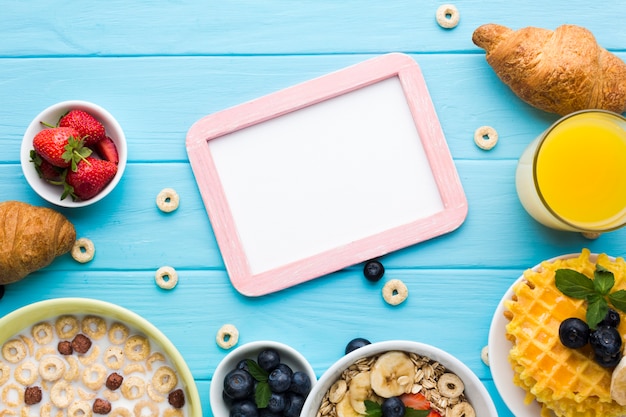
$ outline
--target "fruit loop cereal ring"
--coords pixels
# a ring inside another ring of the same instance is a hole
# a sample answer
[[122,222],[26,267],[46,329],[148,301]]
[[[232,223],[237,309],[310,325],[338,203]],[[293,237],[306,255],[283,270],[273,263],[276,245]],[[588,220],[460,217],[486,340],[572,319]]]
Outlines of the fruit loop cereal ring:
[[112,344],[117,345],[123,344],[127,339],[129,334],[129,330],[127,326],[118,322],[114,322],[111,326],[108,333],[109,340]]
[[474,135],[474,141],[476,145],[480,148],[484,150],[489,150],[493,148],[497,144],[498,138],[498,134],[496,130],[492,127],[488,126],[482,126],[475,130]]
[[408,296],[408,289],[402,281],[398,279],[392,279],[385,283],[382,290],[383,297],[386,302],[391,305],[395,306],[400,304],[405,301]]
[[81,363],[86,366],[93,364],[98,358],[100,354],[100,347],[96,345],[91,349],[91,352],[87,355],[79,355],[78,358]]
[[143,365],[140,363],[132,363],[123,368],[123,374],[124,374],[128,375],[132,373],[145,373],[145,369]]
[[476,417],[475,411],[471,405],[467,402],[462,402],[457,404],[451,409],[450,414],[451,417]]
[[481,351],[481,359],[486,366],[490,366],[488,350],[488,346],[484,346]]
[[31,361],[26,361],[18,365],[14,372],[15,380],[24,386],[28,386],[33,384],[37,380],[39,376],[38,372],[37,365]]
[[86,263],[92,260],[95,254],[95,247],[93,243],[90,239],[86,238],[79,238],[74,244],[71,250],[71,255],[73,259],[80,263]]
[[[145,392],[145,382],[142,378],[135,376],[131,376],[123,379],[121,389],[122,395],[129,400],[134,400],[139,398],[143,396]],[[140,414],[135,413],[139,416]]]
[[28,349],[28,354],[31,355],[33,354],[34,348],[34,344],[31,338],[21,335],[20,338],[26,345]]
[[234,325],[230,324],[224,324],[218,331],[216,337],[216,341],[219,347],[226,349],[230,349],[238,343],[239,335],[238,329]]
[[103,318],[95,316],[88,316],[83,319],[82,324],[82,331],[88,336],[95,340],[99,340],[106,334],[107,330],[106,322]]
[[142,361],[147,358],[150,353],[150,346],[149,342],[145,337],[138,335],[134,335],[128,338],[124,346],[124,353],[130,360],[135,361]]
[[460,15],[458,9],[454,5],[450,4],[446,4],[439,6],[436,12],[436,18],[437,22],[442,28],[449,29],[456,27],[458,24],[460,19]]
[[152,371],[152,367],[153,363],[158,362],[165,362],[165,358],[163,354],[159,352],[155,352],[150,355],[146,361],[147,370]]
[[79,329],[79,325],[78,320],[75,316],[66,315],[58,318],[55,323],[55,328],[58,336],[62,339],[70,339],[74,337],[78,333]]
[[175,190],[171,188],[165,188],[159,192],[156,199],[156,203],[159,209],[164,212],[168,213],[173,211],[177,209],[179,205],[179,196]]
[[47,344],[51,342],[54,336],[52,327],[49,323],[45,322],[40,322],[42,323],[35,324],[32,329],[31,333],[33,337],[38,344],[43,345]]
[[163,266],[156,271],[155,277],[155,281],[157,285],[161,288],[166,290],[170,290],[174,288],[177,284],[178,280],[178,275],[176,271],[173,267],[169,266]]
[[94,364],[89,367],[84,369],[82,375],[82,380],[85,386],[90,389],[96,391],[101,388],[104,384],[106,379],[107,374],[106,370],[104,366],[100,364]]
[[464,385],[461,379],[456,375],[452,373],[444,373],[439,377],[437,385],[439,392],[444,396],[450,398],[457,398],[463,393],[464,389]]
[[154,404],[148,401],[144,400],[136,404],[133,410],[135,416],[158,417],[159,413],[158,407]]
[[147,387],[147,391],[149,398],[155,402],[161,402],[165,401],[165,397],[156,392],[154,387],[152,384],[148,384]]
[[2,391],[2,405],[9,407],[17,407],[23,404],[24,400],[24,392],[23,388],[18,385],[14,383],[12,383],[5,386]]
[[5,343],[2,348],[2,354],[5,360],[9,362],[14,364],[19,362],[25,358],[27,354],[27,349],[25,344],[23,341],[16,339],[12,339]]
[[122,348],[115,346],[111,346],[106,349],[103,358],[104,362],[107,367],[112,370],[120,370],[124,363],[124,354]]
[[40,375],[43,380],[52,382],[58,380],[62,377],[65,372],[65,365],[63,361],[59,358],[55,356],[47,356],[40,361],[38,369]]
[[68,409],[68,414],[67,412],[68,417],[91,417],[93,414],[91,404],[86,401],[78,401],[71,404]]
[[73,402],[74,396],[74,391],[71,385],[66,381],[62,380],[55,383],[52,387],[50,391],[50,397],[52,402],[56,407],[61,408],[66,408]]
[[0,385],[4,385],[8,380],[10,376],[11,370],[11,368],[6,364],[2,362],[0,362]]
[[63,376],[63,379],[67,381],[73,381],[77,379],[79,375],[79,369],[78,360],[73,356],[69,356],[66,358],[69,364],[69,369],[67,370]]
[[152,378],[152,383],[154,387],[158,392],[162,394],[166,394],[172,390],[178,384],[178,380],[176,375],[173,369],[167,366],[162,366],[158,368]]

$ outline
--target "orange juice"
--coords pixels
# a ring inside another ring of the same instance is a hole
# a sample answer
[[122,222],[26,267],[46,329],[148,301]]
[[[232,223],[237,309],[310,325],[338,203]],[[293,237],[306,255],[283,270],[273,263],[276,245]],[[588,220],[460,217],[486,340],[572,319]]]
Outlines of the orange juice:
[[[626,120],[619,115],[610,112],[598,111],[584,111],[575,113],[560,120],[532,144],[520,160],[517,182],[519,195],[524,206],[531,215],[541,222],[549,226],[567,230],[592,231],[608,231],[622,226],[626,220]],[[532,179],[532,183],[519,177],[525,175]],[[531,173],[527,171],[530,166],[522,167],[521,164],[532,165]],[[520,190],[520,187],[532,187],[533,190]]]

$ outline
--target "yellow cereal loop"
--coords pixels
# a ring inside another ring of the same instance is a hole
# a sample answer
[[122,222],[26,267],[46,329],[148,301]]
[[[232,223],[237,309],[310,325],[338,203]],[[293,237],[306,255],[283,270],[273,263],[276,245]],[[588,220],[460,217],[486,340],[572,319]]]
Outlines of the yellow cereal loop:
[[65,315],[58,318],[55,323],[55,329],[59,338],[62,339],[72,339],[79,331],[79,326],[78,319],[74,316],[69,315]]
[[136,376],[125,377],[122,383],[121,390],[122,394],[126,399],[130,400],[134,400],[139,398],[143,396],[145,392],[145,382],[141,377]]
[[73,259],[80,263],[85,263],[89,262],[94,258],[95,254],[95,246],[91,240],[83,237],[77,240],[74,244],[71,250],[71,255]]
[[108,334],[109,340],[112,344],[116,345],[120,345],[124,343],[128,337],[130,332],[127,326],[123,324],[118,322],[114,322],[110,327]]
[[54,356],[47,356],[41,360],[38,368],[39,374],[43,380],[49,381],[51,382],[59,380],[63,375],[65,371],[65,365],[63,361],[58,357]]
[[127,358],[133,361],[142,361],[146,359],[150,353],[150,344],[148,340],[144,337],[140,335],[134,335],[128,338],[124,346],[124,352]]
[[94,316],[88,316],[82,319],[82,332],[94,340],[99,340],[106,334],[107,330],[106,322],[102,317]]
[[36,343],[40,345],[44,345],[50,343],[53,339],[54,336],[52,327],[50,323],[46,322],[40,322],[42,323],[35,324],[32,329],[31,333]]
[[167,366],[162,366],[157,369],[152,379],[152,383],[156,390],[160,393],[165,394],[169,392],[178,384],[178,380],[176,375],[173,369]]
[[27,348],[25,344],[22,340],[17,339],[13,339],[8,341],[3,345],[2,350],[2,355],[6,361],[10,363],[15,364],[19,362],[25,358],[27,354]]

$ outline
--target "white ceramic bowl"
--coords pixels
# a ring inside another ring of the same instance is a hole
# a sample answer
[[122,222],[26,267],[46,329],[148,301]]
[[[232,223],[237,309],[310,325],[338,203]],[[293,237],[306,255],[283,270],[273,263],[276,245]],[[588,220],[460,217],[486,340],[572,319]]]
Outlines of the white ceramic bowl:
[[461,378],[465,386],[465,395],[475,410],[477,416],[486,417],[498,417],[495,406],[485,387],[476,375],[462,362],[450,354],[433,346],[413,341],[393,340],[373,343],[354,350],[341,358],[336,362],[322,375],[309,395],[302,410],[301,417],[315,417],[325,394],[331,386],[340,376],[343,371],[358,360],[364,358],[390,351],[402,351],[428,357],[433,360],[437,361]]
[[[127,147],[126,138],[123,130],[115,118],[106,110],[98,105],[85,101],[74,100],[57,103],[47,108],[35,117],[27,128],[23,137],[20,153],[22,170],[27,181],[36,193],[46,201],[61,207],[81,207],[93,204],[99,201],[111,192],[119,182],[125,170],[127,159]],[[86,201],[73,201],[69,196],[62,201],[63,186],[51,185],[39,177],[34,165],[30,160],[30,152],[33,148],[32,141],[36,134],[46,128],[41,123],[42,121],[52,125],[56,125],[61,116],[71,109],[79,109],[90,113],[104,125],[107,135],[112,138],[117,148],[119,156],[118,170],[112,181],[96,196]]]
[[211,381],[210,390],[210,401],[213,417],[229,417],[229,408],[223,398],[223,382],[226,375],[243,359],[250,359],[257,360],[258,354],[262,351],[268,348],[272,348],[278,351],[282,362],[290,366],[295,371],[305,372],[309,376],[312,386],[312,392],[316,384],[316,376],[312,367],[303,355],[291,347],[285,344],[273,341],[255,341],[239,346],[227,354],[218,365]]
[[144,318],[131,311],[111,303],[87,298],[58,298],[37,302],[20,308],[0,318],[0,347],[14,336],[26,330],[33,325],[63,315],[94,315],[118,321],[142,333],[159,346],[152,349],[158,350],[165,355],[176,370],[179,382],[183,387],[185,394],[185,401],[188,417],[202,417],[201,403],[196,384],[192,375],[182,356],[176,348],[162,332]]

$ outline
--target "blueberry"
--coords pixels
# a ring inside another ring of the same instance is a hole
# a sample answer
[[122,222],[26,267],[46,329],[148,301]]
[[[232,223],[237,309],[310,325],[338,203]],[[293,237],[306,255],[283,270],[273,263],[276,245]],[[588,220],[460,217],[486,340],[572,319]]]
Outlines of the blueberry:
[[598,327],[603,326],[617,327],[620,323],[620,316],[618,312],[616,310],[609,308],[607,314],[603,320],[598,324]]
[[243,359],[237,363],[236,368],[237,369],[243,370],[247,372],[249,372],[248,361],[248,359]]
[[268,377],[268,384],[272,392],[279,393],[286,392],[291,385],[292,373],[291,369],[279,366],[278,366],[272,370]]
[[305,398],[301,395],[296,393],[288,392],[287,395],[287,402],[285,410],[283,412],[283,417],[299,417],[305,401]]
[[611,368],[615,367],[619,363],[622,358],[622,354],[610,355],[603,355],[595,354],[594,360],[601,366],[607,368]]
[[622,340],[620,335],[616,328],[608,326],[602,326],[590,333],[589,340],[595,354],[604,357],[611,357],[620,353],[622,349]]
[[577,318],[568,318],[561,323],[559,329],[559,335],[561,343],[568,348],[579,348],[587,344],[589,340],[590,332],[589,326],[582,320]]
[[236,400],[247,398],[254,392],[254,378],[246,371],[239,369],[234,369],[229,372],[224,379],[224,392],[229,397]]
[[259,411],[255,403],[251,400],[242,400],[236,402],[231,406],[229,416],[232,417],[259,417]]
[[289,390],[296,393],[300,394],[306,397],[310,391],[312,386],[311,381],[308,375],[304,372],[300,371],[297,371],[293,373]]
[[281,414],[284,411],[287,404],[287,399],[285,393],[280,393],[272,392],[270,396],[267,408],[271,413]]
[[381,407],[383,417],[403,417],[405,413],[405,405],[399,397],[390,397],[392,398],[385,399]]
[[282,415],[282,413],[277,413],[271,412],[267,407],[265,408],[260,408],[259,411],[259,417],[281,417]]
[[267,372],[271,372],[274,368],[280,364],[280,356],[278,352],[274,349],[269,349],[261,351],[258,355],[257,361],[259,366]]
[[346,345],[345,351],[345,355],[357,349],[370,344],[372,343],[368,340],[363,338],[356,338],[352,340]]
[[371,260],[366,262],[364,266],[363,272],[365,277],[368,281],[374,282],[378,282],[383,276],[385,271],[382,263],[376,260]]

